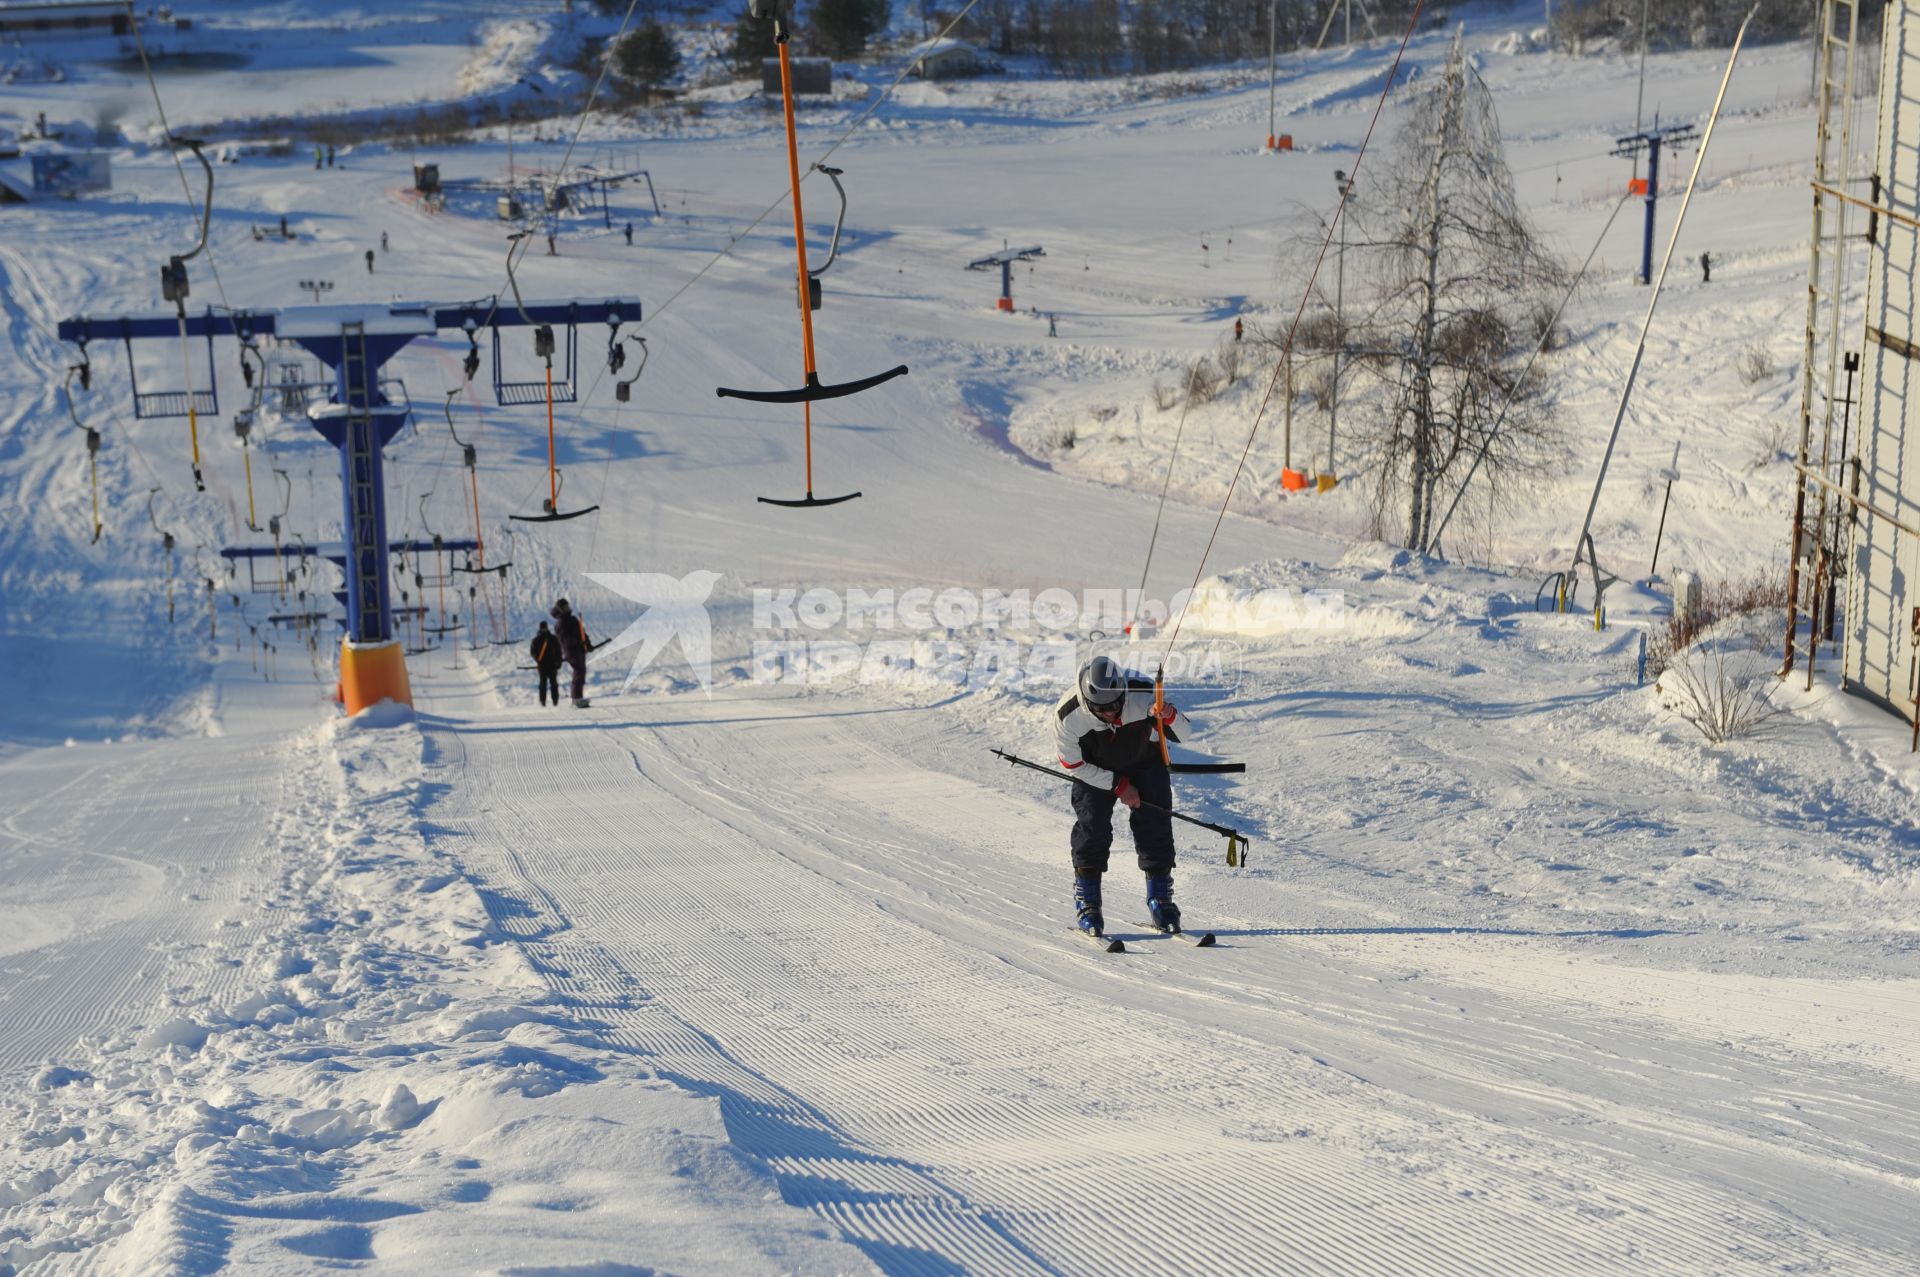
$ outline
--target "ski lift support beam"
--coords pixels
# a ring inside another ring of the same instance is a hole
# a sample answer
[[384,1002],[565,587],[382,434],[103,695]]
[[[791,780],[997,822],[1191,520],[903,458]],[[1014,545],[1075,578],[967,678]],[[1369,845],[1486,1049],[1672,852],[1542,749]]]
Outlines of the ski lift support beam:
[[[348,575],[349,550],[345,542],[334,542],[305,547],[300,557],[326,560],[342,571],[343,577]],[[232,546],[221,548],[217,554],[231,564],[275,557],[275,548],[271,546]],[[434,541],[417,539],[390,541],[389,552],[396,557],[434,552],[436,548]],[[478,548],[479,542],[470,538],[442,539],[438,546],[440,550],[469,552]],[[332,591],[333,598],[345,607],[349,606],[350,589]],[[393,615],[401,615],[407,609],[389,608]],[[344,627],[348,622],[343,614],[341,620]]]
[[349,714],[385,698],[411,705],[411,691],[395,640],[386,558],[388,550],[383,451],[404,424],[408,409],[389,403],[381,389],[380,369],[411,342],[451,330],[473,335],[482,327],[598,323],[639,323],[643,313],[636,298],[579,299],[503,306],[491,298],[463,303],[404,302],[299,306],[270,310],[212,310],[184,317],[163,311],[105,317],[81,316],[60,321],[60,339],[77,343],[111,337],[126,340],[178,340],[183,325],[189,337],[255,339],[271,336],[300,346],[331,370],[335,379],[334,401],[309,407],[309,422],[340,451],[345,538],[341,559],[346,573],[347,640],[342,669],[343,699]]

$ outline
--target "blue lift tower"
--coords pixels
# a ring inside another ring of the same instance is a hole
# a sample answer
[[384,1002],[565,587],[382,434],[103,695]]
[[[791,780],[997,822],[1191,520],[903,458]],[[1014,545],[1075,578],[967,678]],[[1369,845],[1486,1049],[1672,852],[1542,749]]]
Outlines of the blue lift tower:
[[1645,212],[1642,256],[1638,280],[1643,285],[1650,285],[1656,207],[1659,191],[1659,163],[1663,147],[1673,147],[1694,138],[1695,129],[1692,124],[1660,126],[1656,120],[1655,126],[1633,136],[1618,138],[1614,156],[1632,157],[1645,150],[1648,156],[1647,176],[1642,179],[1636,178],[1630,183],[1629,194],[1643,194]]
[[[181,311],[67,319],[58,326],[61,339],[81,343],[118,339],[131,348],[134,341],[229,337],[246,344],[267,336],[299,345],[330,369],[335,382],[331,400],[308,408],[311,425],[339,451],[342,488],[347,625],[341,655],[339,692],[349,714],[386,699],[413,704],[402,648],[395,634],[387,565],[389,550],[382,454],[404,423],[407,408],[389,402],[380,390],[381,367],[412,341],[449,331],[463,333],[469,341],[468,376],[477,371],[479,334],[491,329],[495,347],[494,387],[501,403],[524,402],[525,384],[503,381],[499,361],[499,329],[533,326],[537,349],[553,350],[553,327],[565,325],[569,368],[580,323],[637,324],[643,316],[639,300],[618,298],[517,304],[492,298],[478,302],[447,304],[411,302],[301,306],[272,310],[208,309],[196,315]],[[573,402],[576,389],[570,374],[552,399]]]

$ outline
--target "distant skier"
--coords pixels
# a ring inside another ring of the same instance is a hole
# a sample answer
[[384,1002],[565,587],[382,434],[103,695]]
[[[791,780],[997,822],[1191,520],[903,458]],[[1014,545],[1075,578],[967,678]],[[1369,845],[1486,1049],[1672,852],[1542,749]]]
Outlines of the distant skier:
[[1057,316],[1049,312],[1048,319],[1048,335],[1050,338],[1057,337]]
[[1169,774],[1161,755],[1156,728],[1173,742],[1190,732],[1191,722],[1169,703],[1156,719],[1152,683],[1131,678],[1108,656],[1096,656],[1080,670],[1078,685],[1055,706],[1056,750],[1063,766],[1076,777],[1070,796],[1076,819],[1070,841],[1075,880],[1076,926],[1093,936],[1103,935],[1102,876],[1107,868],[1113,835],[1112,818],[1116,801],[1130,808],[1129,824],[1139,866],[1146,876],[1147,905],[1153,924],[1171,933],[1180,931],[1180,912],[1173,899],[1174,845],[1171,816],[1172,798]]
[[548,233],[546,238],[548,249],[548,255],[553,256],[557,256],[557,249],[556,238],[554,234]]
[[624,227],[624,233],[627,246],[631,246],[633,241],[633,224],[629,220]]
[[549,703],[549,693],[552,705],[557,707],[561,700],[558,682],[558,672],[563,660],[560,643],[549,627],[548,622],[542,621],[536,634],[531,642],[529,651],[537,672],[540,702],[543,706]]
[[560,598],[549,613],[555,620],[554,630],[564,659],[571,666],[571,703],[576,708],[587,708],[589,703],[585,695],[586,667],[586,656],[591,645],[582,620],[572,610],[567,599]]
[[1244,331],[1244,326],[1242,318],[1237,316],[1234,323],[1233,332],[1233,337],[1235,342],[1239,342],[1243,339]]
[[380,250],[383,254],[389,250],[389,238],[388,233],[383,231],[380,238]]
[[1703,285],[1711,282],[1711,258],[1710,253],[1702,251],[1699,260],[1703,274]]
[[283,239],[289,239],[293,238],[289,228],[287,216],[281,215],[279,219],[279,226],[280,234]]
[[314,149],[314,167],[316,171],[323,167],[323,152],[321,147],[317,146]]
[[326,147],[326,164],[329,169],[335,166],[335,148],[332,144]]
[[370,275],[374,274],[375,252],[371,248],[365,251],[365,259],[367,270]]

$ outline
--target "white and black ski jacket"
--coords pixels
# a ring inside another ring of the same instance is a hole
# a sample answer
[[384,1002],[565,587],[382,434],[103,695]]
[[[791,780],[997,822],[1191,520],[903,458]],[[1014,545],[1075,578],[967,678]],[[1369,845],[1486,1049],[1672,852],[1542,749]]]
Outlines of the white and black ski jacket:
[[[1077,689],[1069,691],[1055,708],[1056,751],[1063,767],[1077,780],[1099,789],[1114,789],[1119,775],[1159,751],[1153,724],[1154,693],[1151,682],[1131,680],[1117,727],[1097,717],[1082,704]],[[1168,740],[1176,743],[1192,735],[1192,721],[1177,711],[1167,733]]]

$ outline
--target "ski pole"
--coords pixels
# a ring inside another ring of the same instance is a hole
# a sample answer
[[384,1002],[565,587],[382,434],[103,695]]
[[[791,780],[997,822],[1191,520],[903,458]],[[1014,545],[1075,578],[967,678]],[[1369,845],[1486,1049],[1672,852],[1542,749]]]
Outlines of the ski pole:
[[[1226,837],[1228,841],[1227,862],[1230,867],[1239,867],[1247,863],[1250,839],[1235,829],[1203,820],[1142,799],[1139,806],[1147,809],[1165,813],[1171,817],[1206,829]],[[989,750],[1010,764],[1025,767],[1063,780],[1074,781],[1078,779],[1067,773],[1029,761],[996,748]]]

